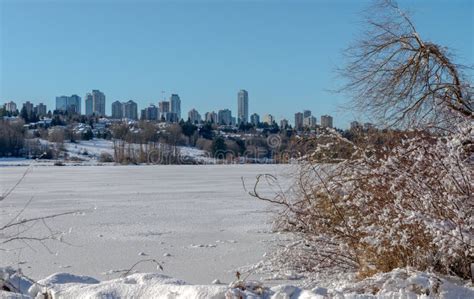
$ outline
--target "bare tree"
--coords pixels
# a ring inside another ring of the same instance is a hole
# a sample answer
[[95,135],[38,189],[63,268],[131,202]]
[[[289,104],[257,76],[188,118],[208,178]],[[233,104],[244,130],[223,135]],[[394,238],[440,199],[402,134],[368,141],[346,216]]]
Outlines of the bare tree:
[[367,19],[368,29],[360,40],[348,49],[346,53],[350,62],[340,73],[349,81],[342,89],[353,97],[356,108],[373,116],[384,125],[402,127],[438,127],[449,128],[462,116],[474,120],[472,101],[469,94],[469,85],[463,82],[465,78],[461,71],[463,67],[453,63],[447,49],[436,44],[423,39],[406,13],[400,10],[395,2],[390,0],[385,0],[371,8],[371,14]]
[[[445,49],[420,37],[413,24],[404,12],[400,11],[394,2],[388,0],[383,2],[368,21],[369,29],[364,38],[349,50],[350,63],[342,72],[349,81],[344,90],[351,93],[355,104],[388,125],[419,129],[383,135],[391,141],[380,145],[365,139],[355,142],[342,142],[350,149],[347,156],[331,165],[319,163],[323,153],[310,145],[308,153],[300,159],[300,168],[290,189],[276,192],[270,196],[259,188],[262,183],[276,184],[274,176],[259,176],[250,195],[280,207],[275,223],[276,231],[291,233],[294,241],[280,249],[269,259],[272,269],[289,269],[318,280],[318,273],[339,273],[355,272],[360,278],[406,266],[457,276],[465,279],[472,278],[470,268],[474,261],[474,199],[471,179],[474,175],[473,120],[472,102],[459,67],[451,61]],[[433,128],[449,129],[441,134],[431,132]],[[337,132],[333,132],[335,141],[341,139]]]

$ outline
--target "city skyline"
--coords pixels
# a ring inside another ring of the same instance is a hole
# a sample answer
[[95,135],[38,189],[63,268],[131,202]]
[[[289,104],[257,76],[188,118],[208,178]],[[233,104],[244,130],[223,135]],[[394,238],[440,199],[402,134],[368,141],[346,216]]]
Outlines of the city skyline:
[[[187,112],[183,117],[181,114],[181,100],[178,94],[171,94],[168,100],[163,99],[156,104],[151,103],[143,107],[138,106],[137,102],[133,100],[123,101],[116,100],[107,105],[105,94],[99,90],[94,90],[85,94],[84,101],[84,112],[81,108],[81,97],[75,94],[68,96],[57,96],[54,109],[49,109],[41,102],[35,105],[29,101],[18,105],[13,101],[5,102],[2,108],[9,112],[21,111],[16,107],[31,106],[31,112],[34,107],[45,112],[37,116],[46,116],[46,111],[63,113],[65,112],[88,116],[95,115],[115,119],[150,120],[172,122],[185,121],[189,120],[193,123],[200,122],[211,122],[228,125],[236,125],[249,123],[255,125],[260,122],[260,114],[254,112],[249,117],[249,93],[244,89],[240,89],[237,94],[237,111],[232,114],[232,110],[228,108],[218,109],[204,112],[204,118],[202,118],[198,110],[194,107]],[[277,118],[272,114],[268,112],[262,115],[262,123],[272,124],[280,122],[280,126],[285,127],[289,125],[298,130],[304,127],[314,127],[318,125],[322,127],[333,127],[333,117],[329,115],[321,115],[319,123],[316,116],[312,114],[311,110],[304,109],[303,112],[296,112],[294,115],[294,122],[284,117]],[[109,114],[105,113],[107,106],[111,106]],[[350,128],[353,123],[357,120],[352,120],[349,124]]]
[[[359,30],[358,23],[369,1],[332,1],[293,2],[285,1],[271,2],[188,3],[155,2],[151,1],[135,3],[130,1],[89,3],[84,5],[77,1],[38,1],[1,1],[0,6],[0,39],[0,102],[14,101],[18,102],[35,101],[54,107],[55,96],[77,94],[82,97],[93,88],[98,88],[106,94],[109,101],[105,113],[111,115],[110,102],[135,100],[141,108],[156,103],[163,97],[163,89],[167,98],[175,92],[183,99],[182,114],[195,107],[202,112],[228,108],[236,114],[238,110],[235,94],[241,88],[246,88],[251,94],[250,114],[257,112],[260,116],[270,112],[277,119],[285,118],[291,120],[296,111],[311,110],[315,115],[333,114],[336,127],[347,127],[353,119],[367,120],[347,107],[348,96],[331,92],[343,83],[335,71],[344,64],[343,50],[350,46],[350,41]],[[410,11],[421,35],[450,47],[462,64],[472,64],[473,38],[472,1],[455,1],[456,5],[448,5],[441,0],[416,2],[401,0],[400,6]],[[88,22],[79,22],[85,15],[89,15]],[[441,18],[444,22],[432,22]],[[85,43],[92,46],[76,46]]]
[[[106,104],[106,97],[104,93],[99,90],[93,90],[84,97],[85,107],[84,114],[81,108],[81,99],[78,95],[64,96],[65,95],[56,97],[56,105],[54,109],[48,111],[48,114],[53,113],[69,113],[88,116],[95,115],[112,119],[146,120],[149,121],[162,121],[174,123],[178,122],[182,120],[197,124],[198,123],[211,122],[222,125],[228,125],[237,126],[248,123],[256,126],[260,123],[266,123],[267,125],[278,124],[280,121],[280,128],[286,128],[290,125],[290,121],[285,118],[276,118],[270,113],[264,114],[260,122],[260,115],[256,113],[251,114],[248,122],[249,106],[249,98],[247,90],[241,89],[237,94],[237,102],[238,108],[237,115],[232,116],[232,111],[228,108],[210,111],[205,112],[203,118],[197,109],[193,108],[187,112],[187,116],[181,117],[181,100],[178,94],[172,94],[168,101],[164,100],[158,102],[158,105],[150,104],[143,108],[139,108],[137,103],[132,100],[121,102],[117,100],[111,103],[111,113],[108,115],[104,113]],[[305,110],[294,113],[294,121],[292,127],[297,130],[305,128],[315,128],[319,126],[323,128],[333,128],[333,117],[329,115],[321,115],[319,124],[317,117],[311,113],[311,110]],[[33,111],[37,118],[47,116],[47,106],[42,103],[35,105],[29,101],[21,104],[22,110],[26,108],[28,117],[32,117]],[[17,104],[12,101],[3,104],[3,109],[7,112],[21,114]],[[359,123],[358,121],[354,120],[350,122],[350,128]],[[373,126],[370,122],[365,124]]]

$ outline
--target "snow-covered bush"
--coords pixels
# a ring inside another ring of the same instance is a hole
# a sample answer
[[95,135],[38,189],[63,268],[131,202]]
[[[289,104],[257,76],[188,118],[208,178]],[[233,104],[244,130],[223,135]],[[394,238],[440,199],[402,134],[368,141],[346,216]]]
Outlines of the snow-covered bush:
[[472,143],[474,130],[467,122],[455,134],[436,136],[420,131],[401,133],[391,145],[382,147],[354,145],[357,149],[352,158],[337,164],[321,164],[309,156],[301,164],[301,171],[292,189],[285,194],[280,194],[273,200],[285,208],[277,217],[276,230],[294,233],[296,241],[278,252],[275,260],[282,269],[290,269],[311,275],[319,271],[352,271],[363,277],[401,267],[411,266],[420,270],[433,270],[441,273],[452,274],[465,278],[470,277],[470,264],[474,262],[474,224],[472,186],[474,153]]

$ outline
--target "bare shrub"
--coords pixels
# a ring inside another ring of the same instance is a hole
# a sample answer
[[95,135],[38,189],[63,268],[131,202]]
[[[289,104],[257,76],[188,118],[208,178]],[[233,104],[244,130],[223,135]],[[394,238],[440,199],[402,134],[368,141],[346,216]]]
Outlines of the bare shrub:
[[212,140],[207,139],[203,138],[198,138],[196,142],[196,147],[199,149],[209,152],[211,152],[212,148]]
[[48,136],[49,141],[52,142],[61,144],[64,143],[65,137],[65,131],[63,128],[59,127],[54,127],[50,129]]
[[0,156],[19,156],[23,148],[25,140],[24,134],[23,123],[22,121],[14,122],[9,122],[0,120]]
[[106,163],[114,162],[114,159],[112,155],[106,152],[102,152],[99,156],[99,162]]

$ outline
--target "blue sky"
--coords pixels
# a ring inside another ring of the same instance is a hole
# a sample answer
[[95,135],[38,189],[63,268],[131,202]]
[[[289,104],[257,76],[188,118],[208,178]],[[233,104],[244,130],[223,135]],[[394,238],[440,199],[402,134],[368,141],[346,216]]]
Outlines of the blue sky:
[[[140,109],[161,99],[163,90],[167,98],[173,92],[181,96],[183,113],[195,107],[202,114],[207,111],[229,108],[236,114],[238,89],[245,89],[249,91],[250,113],[272,113],[278,120],[286,116],[292,123],[294,113],[308,108],[318,117],[323,114],[333,114],[336,126],[345,128],[351,120],[364,117],[344,108],[347,98],[329,91],[342,84],[334,70],[342,64],[342,52],[362,30],[362,12],[370,2],[366,1],[105,1],[80,1],[76,0],[46,1],[0,0],[0,102],[11,100],[21,103],[27,100],[46,103],[49,109],[54,107],[54,98],[59,95],[79,94],[82,98],[91,89],[99,89],[106,94],[108,114],[113,100],[137,100]],[[400,6],[410,10],[418,30],[424,37],[450,47],[460,63],[474,65],[474,1],[406,0],[399,2]]]

